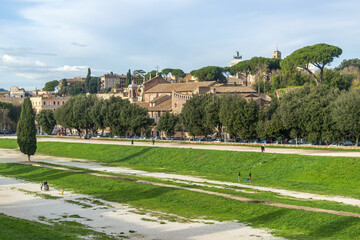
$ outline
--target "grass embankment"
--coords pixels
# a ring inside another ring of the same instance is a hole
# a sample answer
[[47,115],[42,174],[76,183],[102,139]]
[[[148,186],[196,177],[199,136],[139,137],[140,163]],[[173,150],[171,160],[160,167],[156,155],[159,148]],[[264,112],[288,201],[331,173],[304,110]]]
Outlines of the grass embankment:
[[18,148],[18,145],[16,140],[12,139],[0,139],[0,147],[3,148],[10,149],[14,149]]
[[106,200],[130,205],[136,207],[160,211],[166,213],[170,213],[189,218],[194,218],[205,217],[211,219],[223,221],[228,220],[236,220],[250,224],[255,227],[264,227],[276,230],[275,234],[284,237],[296,239],[356,239],[360,233],[360,218],[346,217],[322,213],[309,212],[298,210],[283,209],[259,204],[247,203],[215,196],[178,189],[154,186],[152,185],[104,178],[78,173],[74,173],[16,164],[0,164],[0,172],[2,175],[15,177],[30,181],[39,182],[46,178],[51,185],[55,187],[70,189],[80,193],[87,194]]
[[74,222],[70,220],[63,220],[59,222],[53,223],[52,225],[11,217],[0,213],[0,239],[6,239],[10,240],[21,239],[52,240],[73,240],[88,239],[87,237],[96,240],[96,239],[101,240],[114,239],[102,233],[97,232],[93,231],[78,223]]
[[[313,156],[244,152],[209,150],[130,146],[91,144],[69,143],[39,142],[37,152],[50,155],[93,160],[99,161],[110,166],[121,166],[150,171],[158,171],[200,176],[210,179],[233,182],[237,182],[237,174],[240,170],[244,180],[248,173],[252,172],[252,182],[241,181],[242,183],[283,188],[287,189],[326,194],[334,194],[359,198],[360,194],[360,159],[354,158]],[[8,141],[13,141],[16,145],[16,140],[5,140],[6,145],[11,145]],[[0,140],[0,147],[3,147],[4,140]]]

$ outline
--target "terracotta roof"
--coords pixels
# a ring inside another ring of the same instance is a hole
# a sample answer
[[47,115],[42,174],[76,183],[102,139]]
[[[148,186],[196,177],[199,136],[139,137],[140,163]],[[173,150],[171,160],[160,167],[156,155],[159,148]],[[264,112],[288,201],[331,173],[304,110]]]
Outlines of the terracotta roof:
[[181,92],[192,92],[198,88],[199,87],[208,87],[213,85],[217,82],[213,81],[206,81],[204,82],[196,82],[182,83],[162,84],[158,84],[155,86],[146,91],[145,93],[162,93],[166,92],[167,93],[171,93],[172,91]]
[[170,97],[169,99],[158,104],[153,107],[150,106],[150,103],[144,102],[136,102],[139,106],[145,108],[149,111],[171,111],[172,109],[172,100]]
[[151,101],[149,102],[152,103],[161,102],[161,100],[164,101],[168,99],[169,98],[171,98],[171,96],[167,95],[163,95],[159,96],[155,98]]
[[221,86],[216,86],[214,87],[216,92],[223,93],[257,93],[256,91],[248,87],[244,86],[232,86],[225,85]]

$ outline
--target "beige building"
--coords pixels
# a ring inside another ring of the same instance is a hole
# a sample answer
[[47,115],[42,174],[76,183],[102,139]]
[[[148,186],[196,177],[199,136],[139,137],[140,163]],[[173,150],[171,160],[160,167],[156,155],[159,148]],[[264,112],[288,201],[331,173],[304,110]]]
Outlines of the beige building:
[[121,88],[125,87],[126,75],[119,75],[115,74],[112,72],[108,73],[110,74],[105,74],[101,76],[100,75],[101,83],[101,88],[102,90],[106,90],[112,88],[120,87]]
[[36,114],[40,113],[40,111],[45,109],[49,109],[54,111],[57,108],[65,104],[69,98],[69,97],[52,96],[48,97],[38,96],[40,97],[32,97],[30,98],[33,108],[34,109]]
[[64,80],[60,80],[58,86],[58,88],[59,92],[61,88],[64,84],[65,83],[66,83],[66,86],[70,86],[77,83],[82,82],[86,81],[85,80],[85,78],[79,77],[74,77],[76,78],[71,78],[65,79],[65,81]]
[[10,97],[19,98],[24,98],[26,94],[25,90],[23,89],[25,88],[19,88],[16,86],[12,86],[10,89]]

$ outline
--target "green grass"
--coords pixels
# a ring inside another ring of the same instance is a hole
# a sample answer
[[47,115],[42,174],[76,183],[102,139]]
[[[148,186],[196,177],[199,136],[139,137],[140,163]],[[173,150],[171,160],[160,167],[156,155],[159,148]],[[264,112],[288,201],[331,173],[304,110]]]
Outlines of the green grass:
[[246,203],[220,197],[200,193],[196,193],[184,190],[161,187],[127,181],[121,181],[88,175],[16,164],[0,164],[0,174],[7,176],[15,176],[22,179],[30,181],[38,182],[45,178],[54,186],[61,188],[71,189],[79,193],[88,194],[101,199],[130,205],[134,207],[160,211],[166,213],[171,213],[188,218],[200,218],[211,219],[223,221],[228,220],[235,220],[247,223],[255,227],[264,227],[276,230],[274,234],[293,239],[356,239],[360,234],[360,218],[346,217],[329,214],[279,208],[258,204]]
[[[75,169],[84,172],[95,173],[99,173],[114,176],[118,176],[124,180],[129,181],[141,180],[147,182],[154,182],[168,184],[176,186],[180,186],[190,188],[201,189],[209,191],[230,194],[262,201],[268,201],[287,204],[325,209],[357,213],[360,213],[360,208],[355,206],[321,200],[311,200],[294,198],[289,196],[284,196],[277,193],[272,192],[246,188],[240,187],[232,187],[226,186],[222,188],[217,188],[220,186],[216,184],[206,184],[209,186],[200,186],[193,182],[176,182],[176,180],[163,180],[158,178],[136,175],[128,175],[111,173],[98,171],[89,170],[87,169],[77,168]],[[84,201],[95,205],[107,207],[113,207],[98,200],[91,199],[85,198],[77,198],[76,200]],[[76,168],[71,167],[58,165],[54,164],[49,164],[52,166],[60,166],[67,169],[74,169]],[[80,205],[84,204],[82,201]],[[72,203],[76,204],[77,201]],[[235,191],[240,190],[242,191]]]
[[17,149],[18,147],[17,141],[13,139],[0,139],[0,146],[1,148],[12,149]]
[[[253,178],[251,183],[242,181],[243,184],[248,184],[275,187],[293,190],[325,194],[333,194],[360,198],[360,158],[314,156],[244,152],[209,150],[174,148],[148,147],[93,144],[67,143],[39,142],[37,152],[49,155],[94,160],[110,166],[120,166],[149,171],[157,171],[199,176],[203,176],[210,179],[233,182],[237,182],[237,174],[240,170],[244,179],[251,170]],[[0,147],[3,147],[3,140],[0,140]],[[7,140],[4,145],[12,145]]]
[[[51,225],[46,224],[12,217],[0,213],[0,239],[13,240],[28,240],[32,239],[41,240],[75,240],[86,239],[87,236],[91,236],[91,239],[106,240],[115,239],[98,232],[88,229],[83,225],[77,223],[66,221],[51,224]],[[40,217],[39,220],[46,222],[46,219]]]
[[252,171],[252,182],[241,182],[247,184],[277,187],[294,190],[328,194],[336,194],[360,198],[360,158],[354,158],[313,156],[244,152],[191,149],[149,147],[70,143],[39,142],[37,152],[50,155],[95,160],[110,166],[123,166],[143,170],[169,172],[189,175],[202,176],[211,179],[233,182],[237,181],[237,174],[240,170],[244,179]]

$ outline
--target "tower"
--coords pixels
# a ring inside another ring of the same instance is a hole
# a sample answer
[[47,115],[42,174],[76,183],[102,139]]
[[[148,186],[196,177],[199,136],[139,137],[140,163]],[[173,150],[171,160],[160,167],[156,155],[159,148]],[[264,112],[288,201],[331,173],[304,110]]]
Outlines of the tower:
[[281,53],[278,49],[277,47],[276,49],[272,54],[272,58],[276,58],[281,59]]

